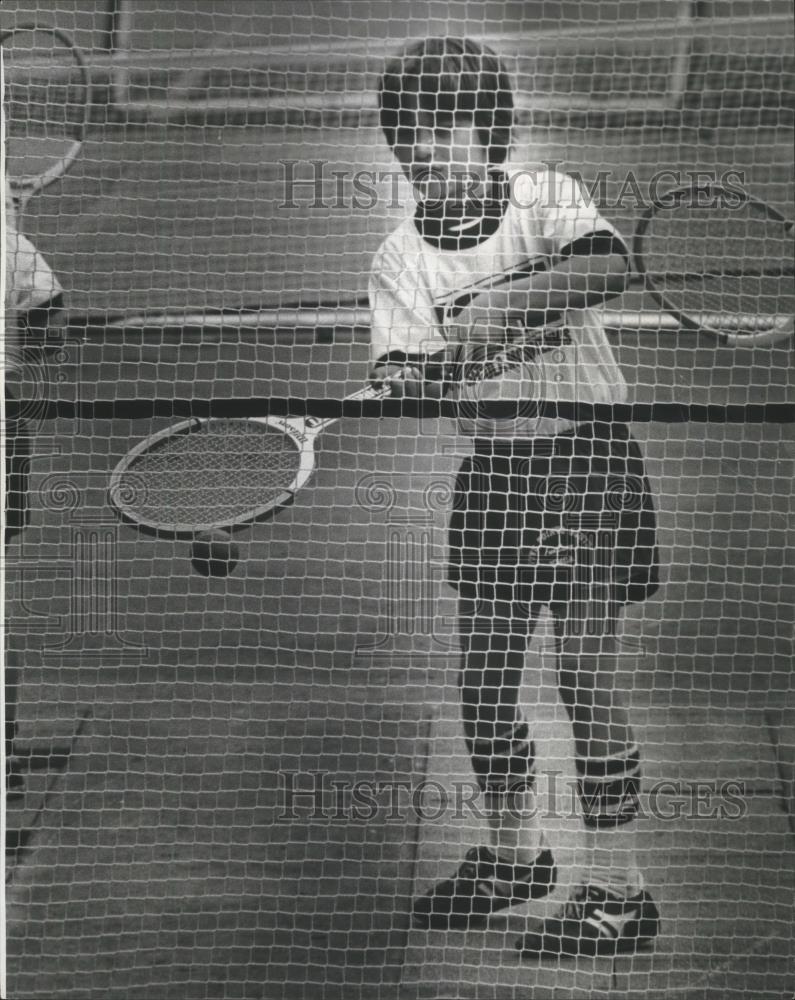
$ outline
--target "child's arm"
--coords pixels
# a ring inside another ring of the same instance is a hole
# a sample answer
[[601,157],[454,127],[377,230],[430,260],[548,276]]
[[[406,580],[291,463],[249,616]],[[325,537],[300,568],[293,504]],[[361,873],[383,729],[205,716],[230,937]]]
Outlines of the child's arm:
[[561,262],[548,271],[533,274],[514,281],[503,289],[492,289],[478,296],[456,319],[463,325],[495,325],[510,326],[513,318],[522,317],[524,327],[540,326],[557,320],[565,310],[590,308],[622,293],[626,289],[628,276],[628,261],[616,252],[605,255],[575,256]]
[[369,295],[371,314],[371,337],[370,352],[372,364],[370,379],[376,385],[389,384],[393,396],[440,398],[444,391],[441,381],[443,369],[441,363],[446,345],[429,291],[418,272],[416,263],[412,266],[413,255],[401,253],[399,246],[382,247],[374,258],[369,281]]
[[609,222],[600,216],[596,206],[586,198],[579,184],[571,176],[551,173],[532,180],[530,173],[522,176],[523,187],[517,191],[521,203],[526,204],[528,236],[542,235],[549,249],[546,269],[513,275],[505,284],[483,291],[455,320],[464,328],[483,328],[483,340],[497,340],[500,326],[538,327],[556,321],[567,310],[585,309],[599,304],[625,290],[629,271],[629,254],[620,236]]
[[432,362],[427,362],[421,366],[409,363],[401,364],[393,362],[375,366],[371,372],[371,381],[377,385],[389,384],[392,397],[426,398],[437,399],[442,397],[449,386],[443,382],[443,370],[440,364],[438,377],[436,377],[436,365]]
[[555,322],[566,310],[590,308],[620,294],[626,289],[628,280],[628,263],[625,257],[616,252],[603,255],[574,256],[559,263],[550,270],[521,277],[502,288],[491,289],[477,296],[455,319],[460,329],[469,331],[468,339],[491,343],[498,342],[512,328],[532,328]]

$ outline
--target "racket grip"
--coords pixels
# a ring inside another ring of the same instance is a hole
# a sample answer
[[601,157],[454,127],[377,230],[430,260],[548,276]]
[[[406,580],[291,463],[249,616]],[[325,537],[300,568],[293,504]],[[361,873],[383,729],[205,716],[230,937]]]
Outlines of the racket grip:
[[398,370],[391,378],[399,379],[401,372],[407,368],[414,368],[421,372],[421,379],[424,383],[443,384],[443,396],[460,377],[461,364],[456,361],[450,361],[448,348],[423,360],[416,359],[403,362],[385,362],[376,366],[370,376],[371,384],[385,387],[391,376],[382,374],[378,371],[387,369],[391,366]]
[[442,385],[442,396],[446,395],[454,385],[461,381],[463,374],[463,353],[457,345],[450,345],[450,347],[429,357],[423,366],[424,381]]

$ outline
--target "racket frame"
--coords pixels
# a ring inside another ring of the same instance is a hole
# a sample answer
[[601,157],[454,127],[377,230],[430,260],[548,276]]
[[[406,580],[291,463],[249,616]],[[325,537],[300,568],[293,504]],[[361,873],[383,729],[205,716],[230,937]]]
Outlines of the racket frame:
[[[646,266],[647,231],[652,220],[658,213],[677,207],[687,198],[697,206],[699,196],[708,199],[724,196],[738,205],[751,204],[760,209],[766,218],[783,224],[784,230],[795,236],[795,224],[767,203],[737,188],[728,189],[717,184],[694,184],[670,190],[656,198],[639,219],[634,233],[632,252],[634,267],[644,280],[644,286],[661,308],[674,317],[682,329],[698,333],[706,333],[723,345],[735,347],[752,347],[778,344],[794,335],[793,317],[775,316],[701,313],[693,314],[679,310],[668,300],[664,291],[658,288]],[[748,330],[756,325],[756,330]],[[715,320],[715,326],[709,325]]]
[[[316,440],[327,428],[337,422],[337,418],[267,416],[242,418],[246,421],[287,435],[296,444],[299,456],[298,469],[290,485],[268,503],[252,508],[232,519],[224,519],[203,523],[169,523],[153,521],[137,512],[135,507],[136,491],[124,477],[136,475],[134,464],[138,457],[162,446],[164,442],[176,436],[193,433],[209,422],[218,422],[218,418],[187,418],[150,435],[131,448],[118,463],[111,474],[108,490],[108,499],[111,507],[123,521],[137,527],[142,533],[166,538],[189,539],[201,532],[220,529],[232,532],[269,517],[291,504],[297,492],[305,486],[314,471],[316,460]],[[391,393],[389,387],[368,385],[345,398],[345,401],[387,399]]]
[[30,199],[36,194],[44,190],[68,173],[80,154],[85,140],[92,101],[92,81],[86,57],[67,32],[52,25],[41,25],[25,23],[0,33],[0,48],[13,36],[24,31],[47,33],[53,36],[70,50],[85,90],[82,118],[74,124],[74,137],[68,151],[57,159],[48,169],[37,175],[25,175],[16,178],[8,173],[8,186],[16,212],[21,216]]

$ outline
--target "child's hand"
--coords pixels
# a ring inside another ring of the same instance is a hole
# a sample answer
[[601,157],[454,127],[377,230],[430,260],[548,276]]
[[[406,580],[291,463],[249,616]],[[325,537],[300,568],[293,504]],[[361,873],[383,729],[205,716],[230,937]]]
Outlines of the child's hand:
[[409,364],[390,363],[376,367],[371,374],[371,381],[377,385],[385,385],[389,386],[392,397],[420,398],[421,397],[437,399],[443,395],[443,386],[441,382],[425,381],[420,366]]

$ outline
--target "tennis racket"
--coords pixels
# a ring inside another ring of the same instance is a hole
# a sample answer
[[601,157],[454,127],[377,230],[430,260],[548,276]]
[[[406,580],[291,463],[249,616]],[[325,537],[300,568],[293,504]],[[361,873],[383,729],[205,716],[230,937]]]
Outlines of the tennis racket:
[[21,215],[32,196],[48,187],[66,174],[78,158],[84,141],[91,104],[91,81],[85,57],[66,32],[56,28],[23,25],[0,34],[5,75],[6,163],[8,186],[14,210]]
[[[217,529],[231,530],[269,517],[292,502],[297,492],[308,483],[316,465],[316,441],[338,418],[269,416],[241,418],[189,418],[153,434],[134,446],[115,467],[109,485],[109,501],[120,517],[143,532],[163,537],[186,538]],[[489,418],[511,416],[526,405],[514,398],[499,402],[487,388],[508,376],[507,386],[523,384],[538,392],[541,383],[536,369],[540,362],[534,347],[523,344],[472,359],[455,346],[426,365],[426,377],[460,386],[460,398],[470,403],[470,418],[485,412]],[[392,394],[389,379],[380,385],[368,385],[347,397],[345,401],[386,399]],[[486,386],[485,399],[472,391],[477,386]],[[524,382],[509,382],[518,372]],[[533,375],[522,375],[531,367]]]
[[[127,453],[112,472],[109,490],[110,503],[122,518],[144,532],[172,538],[186,538],[215,529],[230,530],[268,517],[289,504],[315,471],[317,438],[338,418],[268,416],[244,418],[193,418],[181,421],[146,438]],[[389,397],[390,387],[369,385],[349,396],[346,400],[375,400]]]
[[672,190],[656,200],[641,218],[636,229],[633,249],[636,268],[645,278],[646,287],[662,308],[673,315],[684,329],[708,333],[723,344],[741,348],[769,345],[792,339],[795,328],[795,264],[792,259],[795,225],[767,204],[737,189],[727,189],[717,185],[695,185]]

